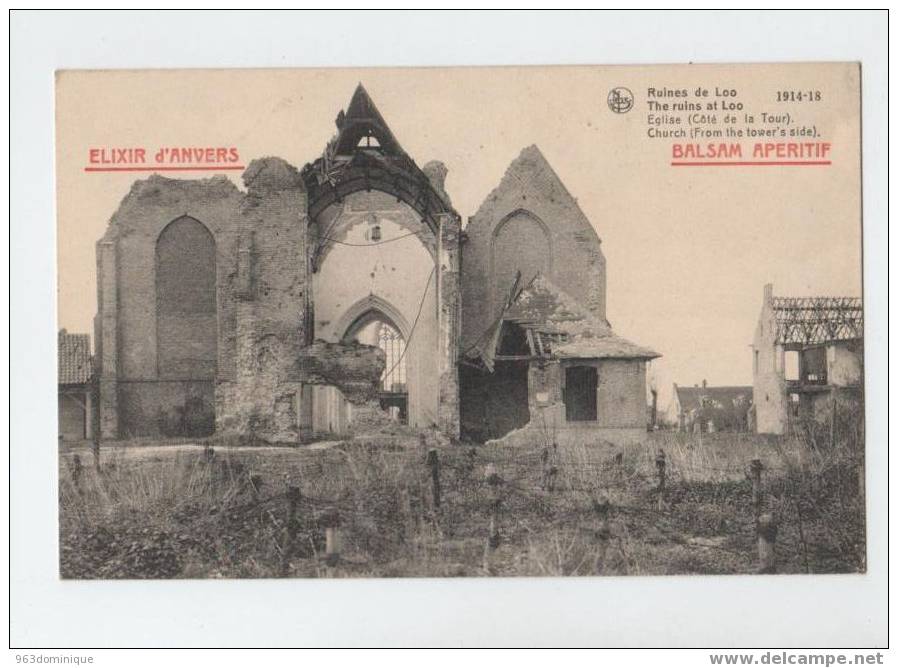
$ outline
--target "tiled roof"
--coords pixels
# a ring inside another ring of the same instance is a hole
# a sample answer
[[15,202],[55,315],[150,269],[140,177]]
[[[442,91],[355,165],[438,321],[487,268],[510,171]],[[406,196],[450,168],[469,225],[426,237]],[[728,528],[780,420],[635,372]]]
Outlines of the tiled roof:
[[606,358],[651,359],[660,356],[657,352],[629,341],[615,334],[607,323],[593,316],[574,299],[558,288],[542,275],[537,275],[523,291],[506,313],[504,319],[543,332],[562,335],[561,339],[552,346],[552,355],[558,358]]
[[75,384],[82,384],[89,381],[91,372],[90,338],[88,334],[69,334],[63,328],[58,335],[58,383],[62,385]]
[[687,412],[704,408],[733,408],[751,402],[753,395],[753,390],[751,386],[684,387],[676,386],[676,391],[681,410]]

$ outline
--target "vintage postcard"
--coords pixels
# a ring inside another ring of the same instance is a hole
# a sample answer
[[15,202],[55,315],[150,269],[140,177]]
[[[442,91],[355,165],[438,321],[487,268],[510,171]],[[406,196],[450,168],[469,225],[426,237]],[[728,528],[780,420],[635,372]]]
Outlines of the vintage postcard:
[[65,579],[673,575],[866,572],[860,64],[856,63],[388,69],[59,70],[56,75],[56,168],[58,227],[59,570]]

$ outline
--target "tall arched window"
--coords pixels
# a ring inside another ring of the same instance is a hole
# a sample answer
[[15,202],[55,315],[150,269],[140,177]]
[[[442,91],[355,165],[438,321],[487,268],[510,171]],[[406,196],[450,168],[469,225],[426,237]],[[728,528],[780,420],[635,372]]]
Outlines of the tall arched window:
[[491,252],[491,267],[493,290],[492,300],[494,308],[501,304],[506,297],[517,271],[522,273],[522,286],[526,286],[537,273],[551,277],[553,263],[551,238],[545,224],[533,214],[524,210],[517,210],[507,216],[497,225],[493,234]]
[[170,222],[157,239],[155,264],[156,274],[157,362],[159,377],[186,380],[210,380],[215,378],[217,363],[216,264],[214,237],[203,224],[187,215]]
[[382,378],[382,388],[387,391],[406,391],[406,363],[404,355],[406,343],[399,331],[386,322],[381,322],[378,334],[378,346],[385,351],[386,362],[384,374]]
[[355,322],[348,333],[347,337],[360,343],[377,346],[383,350],[385,355],[385,368],[381,380],[382,390],[389,392],[407,392],[407,371],[405,355],[406,342],[400,331],[383,315],[375,311],[370,311]]
[[399,329],[391,319],[378,310],[372,309],[358,317],[348,329],[343,339],[379,347],[384,351],[385,367],[381,379],[381,392],[380,405],[396,420],[404,424],[408,424],[408,399],[406,341]]

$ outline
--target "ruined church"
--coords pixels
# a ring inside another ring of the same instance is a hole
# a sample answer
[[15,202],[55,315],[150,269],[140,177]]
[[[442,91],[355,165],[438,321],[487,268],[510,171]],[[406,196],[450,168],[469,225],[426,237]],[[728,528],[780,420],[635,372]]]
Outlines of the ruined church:
[[245,191],[223,176],[197,180],[171,179],[155,175],[133,184],[97,244],[98,304],[95,326],[98,425],[102,438],[231,434],[273,443],[294,443],[344,435],[387,420],[477,442],[634,442],[646,433],[646,364],[659,354],[615,335],[606,318],[606,265],[597,233],[536,146],[525,148],[465,226],[445,190],[446,168],[441,162],[419,165],[406,153],[363,87],[359,85],[321,156],[299,170],[279,158],[254,159],[242,175]]

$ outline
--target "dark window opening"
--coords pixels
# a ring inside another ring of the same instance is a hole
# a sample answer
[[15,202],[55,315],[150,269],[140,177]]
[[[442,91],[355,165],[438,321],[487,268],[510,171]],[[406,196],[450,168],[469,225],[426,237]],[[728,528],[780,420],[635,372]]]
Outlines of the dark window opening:
[[568,422],[591,421],[597,421],[597,394],[598,376],[596,367],[586,366],[573,366],[565,369],[565,386],[564,399],[566,410],[566,418]]
[[526,330],[519,326],[511,323],[503,323],[500,342],[497,348],[497,353],[502,356],[530,356],[532,351],[526,335]]
[[826,349],[823,347],[807,348],[801,352],[801,370],[802,382],[810,384],[826,384],[827,378]]

